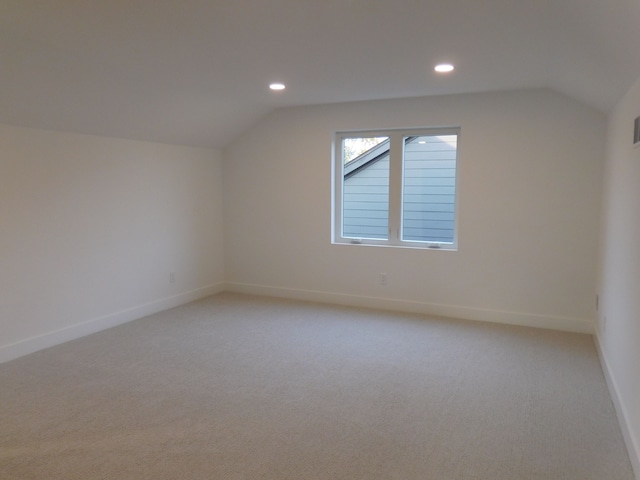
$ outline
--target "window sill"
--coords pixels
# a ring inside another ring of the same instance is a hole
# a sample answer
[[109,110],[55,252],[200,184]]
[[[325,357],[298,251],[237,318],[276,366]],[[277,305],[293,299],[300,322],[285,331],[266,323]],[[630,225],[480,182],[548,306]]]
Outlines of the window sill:
[[369,241],[353,242],[349,240],[339,241],[333,240],[332,245],[338,245],[356,247],[377,247],[398,249],[419,250],[444,251],[451,252],[458,251],[458,245],[436,244],[415,244],[417,245],[409,244],[370,243]]

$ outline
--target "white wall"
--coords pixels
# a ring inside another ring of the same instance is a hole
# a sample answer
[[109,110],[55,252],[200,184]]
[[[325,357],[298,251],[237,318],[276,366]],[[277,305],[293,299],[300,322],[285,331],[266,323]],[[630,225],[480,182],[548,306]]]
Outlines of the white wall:
[[[224,150],[225,259],[228,288],[235,290],[391,308],[590,332],[595,315],[595,291],[597,244],[605,122],[604,116],[564,96],[545,90],[526,91],[390,100],[283,109],[271,114]],[[333,131],[420,126],[462,126],[459,148],[459,252],[449,252],[331,244],[331,144]],[[378,281],[380,272],[388,273],[388,285],[382,287]]]
[[[205,295],[223,281],[222,193],[220,152],[216,151],[37,130],[0,125],[0,361],[8,359]],[[169,272],[176,272],[176,283],[169,283]]]
[[640,78],[609,117],[606,158],[602,234],[600,285],[601,303],[599,318],[598,340],[613,398],[616,402],[637,478],[640,479],[640,147],[634,149],[632,145],[633,131],[633,119],[640,115]]

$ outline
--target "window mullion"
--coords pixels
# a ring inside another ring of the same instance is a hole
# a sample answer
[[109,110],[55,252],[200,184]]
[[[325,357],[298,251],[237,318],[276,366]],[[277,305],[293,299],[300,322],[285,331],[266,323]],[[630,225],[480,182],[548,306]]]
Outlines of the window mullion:
[[401,243],[400,236],[401,220],[402,202],[401,198],[402,194],[402,179],[403,133],[395,133],[390,136],[390,152],[389,175],[389,242],[393,244],[397,244]]

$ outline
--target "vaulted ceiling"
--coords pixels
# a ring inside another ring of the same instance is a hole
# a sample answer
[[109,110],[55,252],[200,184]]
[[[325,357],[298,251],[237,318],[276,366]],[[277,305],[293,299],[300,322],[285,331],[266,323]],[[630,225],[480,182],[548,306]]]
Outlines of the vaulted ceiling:
[[[285,106],[540,87],[554,89],[606,113],[640,75],[640,1],[634,0],[303,0],[1,0],[0,5],[0,123],[202,147],[222,147],[271,110]],[[434,64],[441,61],[453,62],[457,70],[445,76],[433,73]],[[286,83],[288,89],[274,94],[267,85],[276,80]]]

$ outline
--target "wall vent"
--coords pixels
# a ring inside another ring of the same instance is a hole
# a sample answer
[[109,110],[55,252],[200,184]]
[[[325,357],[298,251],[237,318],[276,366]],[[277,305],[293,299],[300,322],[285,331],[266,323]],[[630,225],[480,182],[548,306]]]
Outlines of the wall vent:
[[634,147],[636,147],[640,146],[640,116],[634,119],[634,134],[633,143]]

